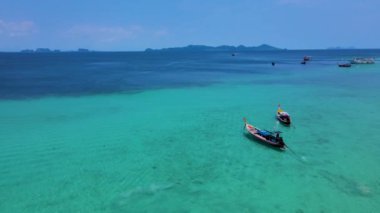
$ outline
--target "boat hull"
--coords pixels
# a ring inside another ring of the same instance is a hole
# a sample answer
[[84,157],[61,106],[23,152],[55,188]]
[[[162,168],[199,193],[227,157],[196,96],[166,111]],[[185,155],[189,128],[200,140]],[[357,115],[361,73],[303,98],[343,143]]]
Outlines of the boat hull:
[[286,125],[284,126],[289,126],[291,124],[291,120],[289,116],[286,118],[288,119],[282,118],[281,117],[278,113],[276,116],[276,117],[279,122],[280,120],[280,123]]
[[279,122],[280,120],[280,123],[284,124],[286,126],[290,126],[290,125],[292,122],[289,117],[289,119],[283,119],[279,116],[277,115],[276,117]]
[[286,147],[285,143],[280,143],[271,141],[256,133],[257,131],[257,129],[251,125],[250,124],[246,124],[245,127],[248,135],[250,136],[257,141],[261,142],[261,143],[272,147],[277,148],[281,150],[285,150],[286,148]]
[[345,68],[351,67],[351,64],[338,64],[339,67],[347,67]]

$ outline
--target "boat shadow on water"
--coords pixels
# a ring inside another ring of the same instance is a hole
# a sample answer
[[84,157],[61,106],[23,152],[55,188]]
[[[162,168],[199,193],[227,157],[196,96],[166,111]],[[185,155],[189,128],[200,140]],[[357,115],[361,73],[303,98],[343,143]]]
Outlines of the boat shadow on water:
[[245,137],[249,140],[251,141],[249,142],[253,142],[263,147],[265,147],[273,150],[279,152],[284,152],[284,150],[282,150],[278,147],[276,147],[267,143],[264,142],[256,138],[250,134],[245,132],[244,134],[243,132],[244,137]]

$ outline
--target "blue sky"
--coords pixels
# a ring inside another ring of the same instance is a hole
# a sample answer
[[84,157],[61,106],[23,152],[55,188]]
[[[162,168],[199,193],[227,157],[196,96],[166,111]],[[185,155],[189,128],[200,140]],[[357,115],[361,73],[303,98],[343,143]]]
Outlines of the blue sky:
[[88,48],[94,50],[143,50],[147,48],[158,48],[178,46],[184,46],[189,44],[220,45],[239,45],[256,46],[264,43],[283,48],[294,49],[317,49],[337,46],[363,48],[380,48],[380,28],[378,23],[380,19],[380,0],[374,0],[347,1],[341,0],[207,0],[134,0],[64,0],[0,0],[0,51],[16,51],[21,49],[43,47],[66,50],[81,48]]

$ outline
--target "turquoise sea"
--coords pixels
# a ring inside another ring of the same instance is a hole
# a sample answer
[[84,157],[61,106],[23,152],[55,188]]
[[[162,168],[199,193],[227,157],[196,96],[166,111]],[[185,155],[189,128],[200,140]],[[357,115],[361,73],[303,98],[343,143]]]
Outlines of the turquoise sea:
[[[295,212],[378,212],[380,208],[380,146],[380,61],[372,65],[354,65],[350,68],[339,68],[336,63],[356,57],[380,57],[380,50],[316,50],[292,51],[242,52],[233,56],[226,52],[187,52],[55,53],[28,54],[24,53],[0,53],[0,212]],[[280,129],[283,133],[284,141],[291,149],[281,152],[244,136],[242,117],[247,118],[250,123],[263,129]],[[278,103],[292,115],[294,126],[289,128],[279,125],[274,118]],[[307,65],[299,64],[305,54],[313,57]]]

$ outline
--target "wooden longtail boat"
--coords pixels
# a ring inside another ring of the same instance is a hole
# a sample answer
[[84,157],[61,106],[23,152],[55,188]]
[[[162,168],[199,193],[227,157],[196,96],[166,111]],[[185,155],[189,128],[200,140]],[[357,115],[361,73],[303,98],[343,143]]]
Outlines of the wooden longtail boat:
[[255,127],[247,122],[246,118],[243,119],[243,120],[245,124],[245,129],[249,135],[253,136],[255,139],[265,144],[284,150],[286,149],[286,145],[284,142],[282,137],[280,137],[280,133],[282,133],[278,131],[274,132],[271,132],[266,130],[262,130],[256,127]]
[[339,67],[348,67],[346,68],[351,67],[351,63],[346,63],[342,64],[338,64]]
[[278,109],[276,113],[276,118],[283,124],[289,126],[291,123],[291,119],[289,114],[281,109],[280,105],[278,105]]

